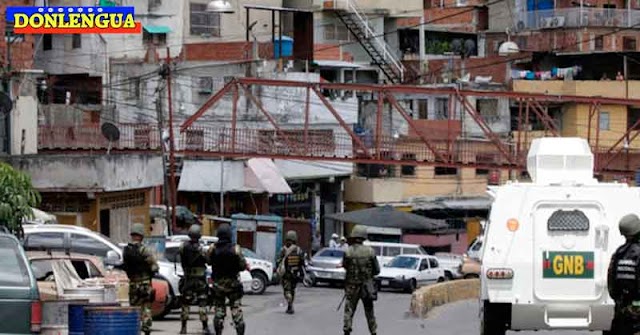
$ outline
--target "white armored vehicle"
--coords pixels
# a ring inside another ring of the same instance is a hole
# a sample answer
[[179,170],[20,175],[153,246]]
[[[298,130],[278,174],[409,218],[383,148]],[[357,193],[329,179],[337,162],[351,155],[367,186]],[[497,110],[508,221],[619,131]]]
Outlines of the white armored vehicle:
[[584,330],[608,332],[613,315],[614,304],[607,291],[607,271],[611,256],[625,240],[618,230],[618,221],[628,213],[640,214],[640,195],[639,188],[617,183],[602,183],[593,178],[594,159],[586,140],[578,138],[542,138],[534,140],[527,158],[527,169],[532,179],[531,183],[511,183],[489,190],[494,200],[485,234],[482,253],[481,288],[481,334],[490,335],[504,334],[508,330]]

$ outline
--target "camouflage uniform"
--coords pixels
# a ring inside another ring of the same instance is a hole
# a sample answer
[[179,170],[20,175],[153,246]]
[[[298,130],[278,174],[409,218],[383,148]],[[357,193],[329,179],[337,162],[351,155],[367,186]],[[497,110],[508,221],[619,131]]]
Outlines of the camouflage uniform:
[[240,247],[231,243],[231,236],[228,224],[223,224],[218,230],[217,234],[219,241],[209,249],[208,257],[209,263],[212,267],[213,292],[212,293],[215,310],[214,325],[216,335],[222,335],[226,313],[227,300],[228,299],[233,321],[238,335],[244,335],[245,330],[245,326],[241,304],[241,299],[244,293],[242,284],[239,279],[239,273],[247,269],[247,264],[242,254]]
[[345,335],[349,335],[352,330],[353,317],[359,301],[362,300],[370,333],[375,335],[377,331],[377,325],[374,313],[374,307],[373,303],[377,298],[377,293],[373,282],[374,278],[380,271],[379,265],[374,251],[371,247],[362,245],[361,242],[367,238],[366,228],[362,226],[356,226],[353,230],[351,239],[353,239],[343,258],[343,265],[346,271],[345,286],[345,293],[346,301],[344,311],[344,324],[343,329]]
[[295,231],[288,231],[286,235],[287,246],[282,248],[277,260],[278,268],[282,267],[284,271],[280,280],[282,284],[284,295],[288,305],[287,310],[287,314],[294,314],[293,305],[295,297],[295,290],[297,284],[303,276],[303,268],[305,255],[301,248],[295,244],[297,241],[297,235]]
[[632,214],[622,218],[620,222],[620,232],[627,238],[627,242],[616,250],[611,260],[608,271],[608,287],[610,295],[616,302],[614,318],[611,327],[611,333],[617,335],[625,335],[640,334],[640,278],[637,273],[640,273],[640,218]]
[[181,315],[182,327],[181,334],[187,334],[186,326],[190,313],[190,305],[194,298],[197,298],[199,309],[199,316],[205,334],[209,334],[207,311],[208,293],[208,286],[206,280],[206,254],[199,242],[200,236],[200,226],[193,224],[189,230],[190,241],[186,241],[180,248],[179,252],[181,264],[185,275],[180,287],[182,304]]
[[[142,244],[141,240],[131,242],[123,250],[124,262],[123,267],[130,281],[129,288],[129,300],[131,306],[141,306],[141,329],[146,334],[150,334],[152,323],[152,312],[151,307],[155,294],[152,285],[152,277],[159,269],[157,262],[152,252]],[[132,228],[131,235],[144,236],[144,226],[141,224],[134,224]]]

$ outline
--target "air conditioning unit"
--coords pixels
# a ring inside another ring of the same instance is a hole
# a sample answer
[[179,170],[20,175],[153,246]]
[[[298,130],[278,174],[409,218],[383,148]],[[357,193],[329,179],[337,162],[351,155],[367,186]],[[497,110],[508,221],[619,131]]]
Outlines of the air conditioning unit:
[[211,94],[213,91],[213,77],[199,77],[198,80],[198,84],[197,86],[199,95],[200,94]]

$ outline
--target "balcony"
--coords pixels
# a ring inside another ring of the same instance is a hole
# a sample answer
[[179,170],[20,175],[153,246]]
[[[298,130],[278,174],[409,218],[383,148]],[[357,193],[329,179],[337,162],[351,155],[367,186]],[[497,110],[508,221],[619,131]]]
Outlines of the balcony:
[[520,30],[526,29],[530,30],[562,28],[597,27],[634,27],[640,24],[640,10],[613,9],[603,8],[556,8],[558,9],[528,11],[516,15],[517,25]]
[[[553,95],[564,95],[585,96],[609,98],[627,98],[626,94],[627,82],[611,80],[606,81],[596,80],[575,80],[571,81],[557,80],[513,80],[513,92],[538,93]],[[628,99],[640,99],[640,81],[634,80],[628,80]]]

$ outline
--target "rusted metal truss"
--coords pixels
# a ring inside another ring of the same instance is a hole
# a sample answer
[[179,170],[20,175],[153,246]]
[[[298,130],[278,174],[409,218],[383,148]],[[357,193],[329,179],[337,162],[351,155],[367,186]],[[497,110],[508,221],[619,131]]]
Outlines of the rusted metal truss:
[[[565,96],[497,91],[483,91],[398,85],[341,84],[275,80],[255,78],[236,78],[229,82],[181,125],[176,149],[181,155],[204,157],[260,157],[288,159],[328,161],[346,161],[368,164],[397,165],[432,165],[446,167],[466,166],[481,169],[500,169],[522,171],[526,170],[526,155],[532,139],[544,136],[561,136],[562,130],[548,112],[550,106],[560,104],[580,104],[589,106],[588,124],[573,132],[564,127],[565,133],[586,135],[596,158],[596,173],[628,175],[640,165],[640,146],[631,145],[638,135],[639,120],[622,136],[612,140],[610,133],[605,137],[600,130],[600,105],[640,106],[640,100],[577,96]],[[274,112],[269,110],[258,90],[259,85],[265,87],[298,88],[301,93],[297,100],[301,107],[295,113],[305,113],[298,124],[280,123]],[[324,95],[326,91],[358,93],[374,111],[369,117],[369,123],[357,127],[345,120],[343,112],[335,101]],[[439,114],[439,119],[422,120],[417,118],[419,108],[412,102],[436,97],[448,99],[447,114]],[[197,120],[223,99],[231,103],[231,122],[201,123]],[[477,98],[508,99],[509,111],[505,115],[497,116],[480,110],[475,102]],[[239,100],[241,96],[265,122],[249,127],[239,120]],[[334,125],[325,129],[314,124],[310,117],[310,107],[312,96],[315,101],[314,109],[320,106]],[[405,125],[408,131],[398,134],[388,128],[389,115]],[[47,132],[42,131],[40,151],[46,139]],[[145,144],[148,149],[153,147],[153,141]],[[146,134],[140,130],[136,130],[134,134]]]

